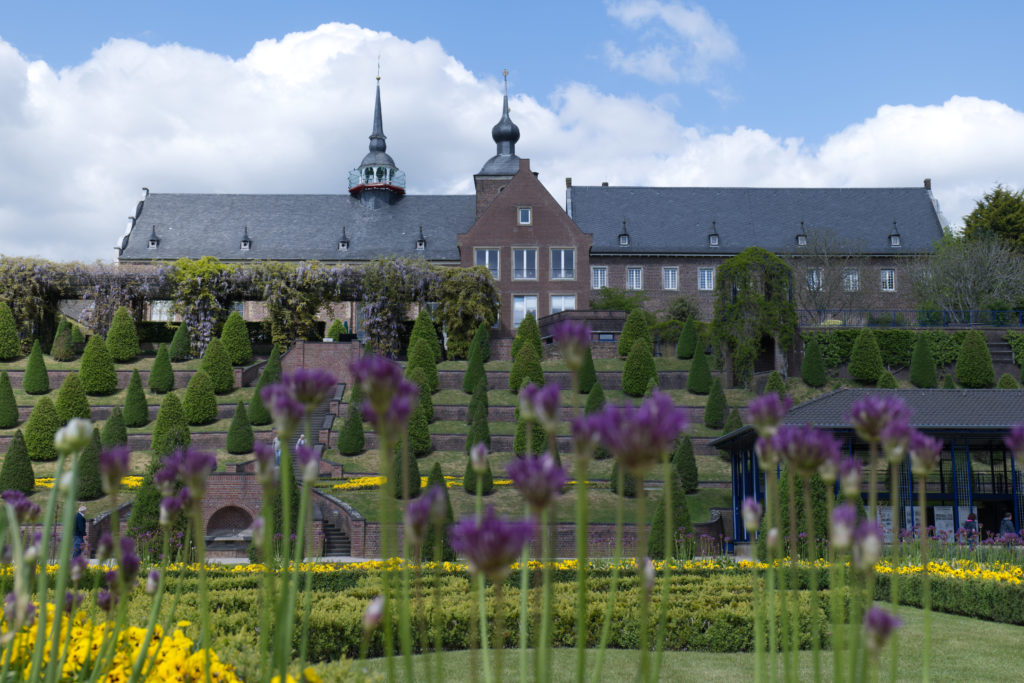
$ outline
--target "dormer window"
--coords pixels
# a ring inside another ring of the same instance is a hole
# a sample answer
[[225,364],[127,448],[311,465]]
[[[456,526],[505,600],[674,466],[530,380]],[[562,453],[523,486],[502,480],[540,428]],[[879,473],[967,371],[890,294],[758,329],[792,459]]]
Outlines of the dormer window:
[[719,240],[719,236],[717,232],[716,222],[713,220],[710,233],[708,235],[708,243],[709,247],[718,247],[720,243]]
[[148,241],[148,249],[153,250],[157,249],[159,245],[160,240],[157,236],[155,230],[155,224],[151,230],[151,234]]
[[343,226],[342,230],[342,234],[341,238],[338,243],[338,251],[347,251],[349,248],[349,242],[346,231],[346,226]]
[[807,238],[806,234],[799,234],[796,238],[796,242],[797,246],[807,246]]
[[629,246],[629,234],[619,234],[619,246]]
[[888,235],[889,242],[889,246],[893,248],[901,247],[901,237],[899,233],[897,227],[896,222],[894,219],[892,232]]
[[249,251],[251,248],[252,242],[248,234],[247,225],[244,229],[243,236],[240,243],[240,249],[243,251]]
[[532,225],[532,207],[517,207],[517,225]]
[[416,245],[415,247],[417,251],[421,251],[425,250],[426,241],[423,234],[422,227],[420,225],[419,232],[419,236],[416,241]]

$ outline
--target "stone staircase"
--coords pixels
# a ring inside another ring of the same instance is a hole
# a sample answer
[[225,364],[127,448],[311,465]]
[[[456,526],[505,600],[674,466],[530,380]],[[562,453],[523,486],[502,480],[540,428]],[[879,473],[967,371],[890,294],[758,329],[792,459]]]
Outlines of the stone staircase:
[[1003,339],[1004,332],[1000,330],[986,330],[984,334],[989,352],[992,359],[996,380],[1004,373],[1009,374],[1016,379],[1020,379],[1020,369],[1015,360],[1013,351],[1009,343]]
[[346,557],[351,555],[351,541],[348,535],[331,521],[325,517],[322,524],[322,529],[324,536],[324,541],[322,555],[326,557]]

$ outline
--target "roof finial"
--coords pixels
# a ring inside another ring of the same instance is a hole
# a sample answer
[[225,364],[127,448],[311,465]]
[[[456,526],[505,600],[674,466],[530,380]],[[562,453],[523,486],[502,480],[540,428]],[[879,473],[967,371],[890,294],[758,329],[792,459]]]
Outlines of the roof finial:
[[507,98],[508,94],[508,82],[507,78],[509,74],[508,68],[502,70],[502,74],[504,79],[504,89],[505,93],[504,93]]
[[381,56],[382,55],[378,54],[378,58],[377,71],[376,80],[379,82],[381,79]]

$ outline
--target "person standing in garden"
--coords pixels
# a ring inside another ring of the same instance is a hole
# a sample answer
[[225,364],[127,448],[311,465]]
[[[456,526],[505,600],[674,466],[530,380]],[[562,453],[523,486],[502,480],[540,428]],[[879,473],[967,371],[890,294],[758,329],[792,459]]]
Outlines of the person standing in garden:
[[1015,529],[1011,512],[1007,511],[1001,521],[999,531],[1000,536],[1016,535],[1016,529]]
[[279,466],[280,462],[281,452],[281,442],[279,436],[275,430],[273,442],[273,446],[275,454],[275,465]]
[[84,548],[86,532],[86,519],[84,513],[86,509],[86,505],[81,505],[79,508],[74,520],[73,539],[73,558],[79,557],[82,553]]

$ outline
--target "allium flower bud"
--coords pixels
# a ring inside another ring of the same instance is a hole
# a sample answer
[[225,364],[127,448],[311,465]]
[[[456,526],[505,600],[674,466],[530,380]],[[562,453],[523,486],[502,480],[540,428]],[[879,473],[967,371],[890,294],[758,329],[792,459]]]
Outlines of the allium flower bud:
[[480,521],[473,517],[464,519],[449,528],[449,536],[452,547],[457,552],[466,557],[471,570],[482,573],[493,581],[502,580],[507,574],[511,564],[520,554],[524,545],[534,534],[536,527],[535,523],[529,520],[505,520],[496,515],[493,507],[489,506]]
[[857,509],[853,504],[847,502],[836,507],[833,511],[831,522],[831,541],[833,546],[837,549],[845,549],[849,548],[852,542],[857,519]]
[[276,480],[277,471],[275,450],[271,444],[263,441],[256,441],[254,444],[257,477],[263,487],[267,487],[273,484]]
[[70,614],[80,605],[83,599],[82,593],[74,591],[66,591],[64,603],[64,612]]
[[74,483],[73,471],[69,470],[64,472],[63,472],[57,484],[58,490],[62,493],[66,493],[70,492],[72,483]]
[[85,569],[87,566],[87,560],[84,553],[76,557],[72,558],[71,562],[70,575],[72,582],[76,583],[82,579]]
[[445,513],[443,509],[443,493],[442,488],[436,485],[428,488],[424,494],[408,502],[405,512],[404,519],[406,531],[417,547],[422,543],[431,522],[435,517],[435,510],[440,502],[442,520]]
[[520,494],[535,512],[545,509],[560,493],[568,478],[565,471],[548,452],[538,456],[515,458],[506,466],[506,472]]
[[601,413],[594,413],[587,415],[583,415],[573,419],[571,424],[574,450],[578,458],[590,459],[600,443],[601,435]]
[[109,558],[113,549],[113,539],[109,532],[104,531],[100,536],[97,543],[96,554],[98,562],[101,564],[108,558]]
[[79,418],[72,418],[67,424],[56,432],[54,439],[54,444],[57,451],[66,454],[82,450],[89,444],[93,431],[91,420]]
[[943,445],[942,441],[929,436],[915,430],[911,436],[908,447],[910,455],[911,470],[915,476],[927,476],[939,462]]
[[39,556],[39,549],[38,545],[34,544],[29,544],[25,549],[23,553],[23,557],[25,562],[30,563],[34,563]]
[[763,513],[762,507],[755,498],[747,497],[742,504],[741,511],[744,527],[748,533],[752,533],[756,532],[760,525],[761,517]]
[[874,566],[881,556],[884,545],[883,531],[877,522],[865,520],[858,525],[854,534],[853,545],[853,564],[857,569],[866,570]]
[[842,460],[839,467],[839,478],[841,491],[844,497],[851,498],[855,498],[861,495],[862,467],[860,461],[855,458],[848,457]]
[[103,490],[106,494],[111,494],[119,490],[121,479],[128,471],[131,453],[130,449],[126,446],[116,446],[101,451],[98,462]]
[[30,499],[22,492],[18,490],[8,490],[0,494],[4,502],[13,509],[14,517],[20,524],[30,522],[37,518],[40,512],[39,506]]
[[1024,454],[1024,422],[1011,428],[1008,434],[1004,438],[1004,444],[1011,451],[1016,461],[1018,455]]
[[766,544],[769,549],[776,550],[779,548],[780,540],[779,528],[773,527],[768,530],[766,537]]
[[369,602],[363,616],[363,629],[368,632],[376,628],[382,620],[385,606],[385,600],[383,595],[378,595]]
[[292,435],[305,414],[304,406],[291,392],[285,385],[280,383],[265,386],[261,389],[260,396],[271,415],[275,426],[284,441]]
[[151,595],[155,594],[159,586],[160,578],[160,571],[157,569],[152,569],[148,572],[145,590],[147,594]]
[[782,398],[775,392],[769,392],[752,400],[748,405],[748,413],[749,419],[755,430],[763,438],[770,438],[775,432],[781,421],[792,405],[792,399],[788,397]]
[[584,363],[586,351],[590,343],[591,333],[590,326],[580,320],[567,319],[555,325],[552,329],[552,336],[560,351],[564,361],[571,371],[578,372]]
[[303,480],[312,483],[316,481],[319,475],[319,468],[321,457],[320,450],[314,446],[307,446],[303,445],[296,448],[296,458],[302,470]]
[[264,541],[264,536],[263,532],[264,528],[264,517],[258,516],[253,522],[250,528],[252,536],[252,543],[257,548],[261,548]]
[[337,384],[337,378],[331,373],[326,370],[317,368],[298,368],[294,372],[283,375],[281,381],[289,390],[296,400],[305,406],[307,410],[312,410],[322,403],[329,393]]
[[909,412],[904,401],[893,394],[868,396],[855,402],[851,407],[849,417],[851,423],[860,438],[869,443],[878,443],[886,426],[892,422],[905,421],[909,416]]
[[649,595],[654,589],[656,578],[656,572],[652,561],[650,557],[644,557],[642,573],[645,593]]
[[901,621],[896,616],[877,606],[873,606],[866,613],[863,621],[866,639],[866,645],[869,651],[877,655],[887,642],[893,632],[901,625]]
[[906,418],[890,421],[881,432],[880,439],[885,457],[890,464],[899,464],[906,457],[909,440],[913,431]]
[[101,589],[97,591],[96,598],[96,603],[100,610],[109,613],[113,611],[118,602],[118,595],[107,589]]
[[479,442],[471,447],[470,452],[470,458],[471,466],[474,472],[481,475],[487,472],[487,462],[488,450],[485,442]]
[[656,390],[638,408],[630,405],[618,406],[609,405],[599,413],[601,421],[603,442],[623,467],[634,476],[641,477],[661,461],[662,457],[674,443],[676,438],[689,425],[686,411],[675,406],[669,396]]

